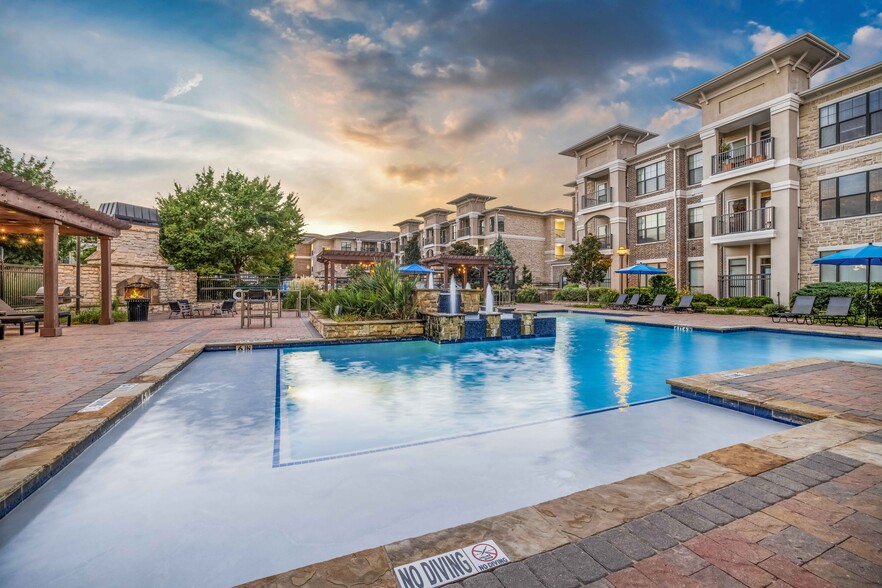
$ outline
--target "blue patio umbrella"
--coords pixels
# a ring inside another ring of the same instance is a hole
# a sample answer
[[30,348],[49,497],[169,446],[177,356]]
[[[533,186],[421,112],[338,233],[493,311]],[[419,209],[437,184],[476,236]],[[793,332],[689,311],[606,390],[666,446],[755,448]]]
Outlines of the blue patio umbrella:
[[429,268],[419,264],[409,264],[398,268],[399,273],[422,274],[429,274],[433,273],[433,270]]
[[882,246],[875,245],[871,242],[864,246],[842,251],[814,260],[812,264],[837,265],[844,265],[849,266],[862,265],[867,266],[867,290],[866,297],[867,305],[865,313],[865,326],[869,326],[869,319],[870,282],[871,266],[882,266]]
[[666,271],[643,264],[637,264],[616,271],[616,273],[631,275],[651,275],[666,274]]

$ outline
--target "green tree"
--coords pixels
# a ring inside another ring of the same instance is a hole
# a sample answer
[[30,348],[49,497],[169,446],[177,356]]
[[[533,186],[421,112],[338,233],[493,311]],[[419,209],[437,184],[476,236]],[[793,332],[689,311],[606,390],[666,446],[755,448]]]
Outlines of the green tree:
[[495,260],[495,265],[500,266],[507,266],[490,270],[489,275],[490,284],[502,286],[508,284],[513,270],[516,266],[516,261],[506,244],[501,238],[497,237],[497,239],[491,246],[488,251],[488,255],[492,256]]
[[477,248],[471,245],[465,241],[456,241],[449,249],[448,253],[452,255],[473,256],[477,256]]
[[521,280],[522,284],[532,284],[532,274],[529,268],[524,264],[522,268],[522,278]]
[[[17,160],[8,147],[0,144],[0,171],[11,173],[45,189],[53,191],[67,198],[85,204],[86,200],[71,188],[60,188],[53,172],[54,162],[50,162],[46,156],[40,159],[32,155],[22,154]],[[42,265],[43,246],[39,236],[29,235],[18,235],[0,236],[0,244],[4,249],[4,260],[8,263],[35,265]],[[75,237],[61,236],[59,240],[59,260],[65,260],[75,250]]]
[[354,280],[362,276],[369,274],[368,269],[364,266],[360,264],[356,263],[357,264],[350,264],[346,270],[346,274],[350,281]]
[[611,265],[611,259],[601,254],[602,242],[593,235],[589,234],[584,237],[581,242],[570,246],[572,253],[570,258],[571,266],[566,273],[570,282],[585,285],[587,292],[587,300],[590,304],[590,287],[604,280]]
[[421,255],[419,242],[419,238],[416,236],[411,236],[407,242],[403,254],[402,262],[404,265],[415,264],[419,263],[421,259]]
[[304,221],[298,205],[298,197],[293,193],[284,194],[279,183],[272,184],[268,178],[249,178],[237,171],[228,170],[216,180],[214,170],[210,167],[197,174],[195,184],[185,188],[176,183],[174,192],[165,197],[157,197],[158,211],[161,220],[160,237],[160,252],[175,268],[207,273],[243,272],[276,273],[282,270],[288,255],[303,238]]

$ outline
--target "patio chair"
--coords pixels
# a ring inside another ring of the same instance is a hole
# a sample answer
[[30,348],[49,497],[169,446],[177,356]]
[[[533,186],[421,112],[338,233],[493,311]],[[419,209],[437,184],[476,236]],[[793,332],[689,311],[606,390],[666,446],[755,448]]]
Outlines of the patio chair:
[[641,307],[640,302],[641,294],[635,294],[631,296],[630,300],[621,307],[622,309],[626,309],[639,310]]
[[193,317],[193,311],[188,302],[184,301],[185,305],[180,302],[182,301],[171,300],[167,302],[170,310],[169,319],[176,315],[182,318]]
[[182,317],[187,317],[192,318],[201,313],[198,309],[193,306],[187,299],[179,299],[178,303],[180,307]]
[[657,310],[664,311],[666,307],[665,306],[666,294],[658,294],[650,305],[642,305],[637,308],[642,310],[657,311]]
[[19,333],[22,337],[25,332],[25,325],[33,323],[34,325],[34,331],[36,334],[39,330],[39,321],[34,315],[18,315],[12,316],[4,315],[0,317],[0,324],[19,325]]
[[628,296],[627,294],[620,294],[617,298],[614,303],[607,304],[607,309],[619,309],[623,308],[626,300]]
[[854,317],[849,314],[852,300],[852,297],[830,297],[827,308],[824,312],[811,315],[809,321],[813,323],[816,322],[824,324],[831,323],[835,326],[850,325],[854,325]]
[[[0,299],[0,314],[8,317],[21,316],[33,316],[39,321],[44,320],[45,316],[44,312],[38,311],[20,311],[16,310]],[[58,313],[59,319],[67,318],[67,326],[70,327],[72,322],[71,313],[67,310],[59,310]]]
[[235,303],[235,299],[228,299],[223,301],[219,304],[213,306],[211,312],[211,316],[223,316],[226,314],[233,315],[234,311]]
[[793,322],[800,323],[800,319],[804,323],[808,323],[812,314],[814,304],[816,296],[797,296],[790,310],[785,312],[774,313],[771,316],[773,322],[778,323],[783,319],[787,322]]
[[682,297],[679,302],[676,306],[668,307],[672,310],[676,312],[694,312],[694,309],[692,307],[692,303],[695,296],[690,294]]

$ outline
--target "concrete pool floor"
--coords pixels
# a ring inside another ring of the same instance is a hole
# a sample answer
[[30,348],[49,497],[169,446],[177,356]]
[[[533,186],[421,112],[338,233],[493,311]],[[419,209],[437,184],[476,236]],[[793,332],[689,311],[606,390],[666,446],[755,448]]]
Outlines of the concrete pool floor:
[[[85,379],[112,389],[123,375],[126,382],[139,382],[135,388],[127,391],[122,403],[114,405],[76,423],[70,418],[61,418],[50,424],[55,427],[46,433],[31,432],[22,439],[9,440],[12,435],[3,440],[10,446],[4,449],[2,454],[15,453],[0,461],[0,492],[7,504],[14,503],[25,485],[38,480],[43,481],[62,467],[76,452],[72,451],[88,444],[114,422],[117,418],[139,402],[142,395],[149,394],[156,383],[161,381],[199,353],[205,339],[219,341],[225,338],[203,334],[193,340],[190,332],[198,323],[180,324],[187,321],[171,321],[168,329],[157,321],[162,330],[155,333],[155,346],[143,348],[139,356],[135,351],[131,333],[124,328],[132,325],[116,325],[112,335],[105,331],[97,332],[98,327],[74,327],[68,335],[88,335],[82,339],[67,338],[64,349],[58,348],[58,340],[23,339],[16,342],[17,337],[8,338],[5,343],[3,360],[0,365],[4,383],[16,380],[13,371],[33,358],[43,364],[42,380],[36,374],[34,382],[24,381],[22,391],[16,393],[30,412],[19,411],[9,423],[27,422],[28,414],[40,414],[47,409],[39,407],[41,387],[38,380],[50,381],[66,395],[76,398],[77,390],[87,390],[79,380]],[[260,585],[269,585],[277,582],[316,585],[322,585],[322,579],[334,575],[334,584],[345,585],[358,581],[363,583],[370,574],[370,562],[375,562],[377,553],[381,554],[381,564],[388,567],[374,579],[387,578],[389,561],[383,548],[368,551],[367,557],[352,561],[345,557],[330,563],[293,571],[277,579],[268,580]],[[814,571],[837,585],[850,585],[864,577],[848,571],[843,565],[864,566],[882,564],[879,560],[872,564],[873,552],[862,552],[866,559],[855,554],[857,543],[845,541],[841,548],[848,552],[848,544],[854,549],[844,556],[837,550],[836,557],[826,554],[816,562]],[[768,320],[755,317],[644,314],[638,318],[628,318],[637,322],[668,324],[681,324],[696,327],[756,326],[769,327]],[[115,369],[95,371],[95,364],[83,364],[76,378],[70,379],[66,363],[56,361],[57,353],[76,354],[87,338],[106,341],[87,352],[99,356],[119,348],[133,351],[122,357],[113,357]],[[834,436],[833,441],[841,447],[835,451],[852,454],[859,453],[867,464],[858,468],[864,477],[876,475],[871,464],[879,450],[876,433],[869,433],[865,427],[862,438],[840,444],[841,436]],[[773,328],[800,332],[813,331],[873,336],[880,332],[875,329],[806,327],[781,324]],[[863,381],[867,389],[877,400],[882,393],[878,377]],[[853,494],[854,501],[868,493],[879,495],[879,490],[871,485]],[[882,414],[870,414],[869,424],[861,425],[871,429],[882,420]],[[0,416],[6,419],[9,406],[4,395]],[[822,429],[823,437],[828,437],[831,430],[839,430],[843,424],[837,419],[837,429]],[[146,368],[146,373],[134,378],[131,373]],[[875,573],[879,568],[867,567],[863,573]],[[264,334],[256,331],[245,334],[256,338]],[[160,349],[164,350],[150,360],[150,355]],[[814,390],[810,381],[805,390],[810,392]],[[2,392],[5,396],[10,389],[4,385]],[[831,563],[831,559],[839,558],[839,564]],[[882,517],[882,513],[875,510],[875,517]],[[805,402],[818,403],[808,397]],[[21,434],[25,429],[12,430]],[[852,407],[853,412],[864,409]],[[21,355],[19,362],[12,360]],[[366,571],[363,577],[358,570]],[[853,381],[846,376],[843,381]],[[27,441],[39,436],[36,441]]]

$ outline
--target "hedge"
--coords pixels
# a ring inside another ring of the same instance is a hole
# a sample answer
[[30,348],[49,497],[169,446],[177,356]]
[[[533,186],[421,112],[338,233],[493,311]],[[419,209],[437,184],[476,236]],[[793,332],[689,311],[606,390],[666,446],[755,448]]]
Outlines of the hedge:
[[764,296],[737,296],[718,300],[717,306],[721,307],[744,308],[754,308],[761,309],[764,305],[773,304],[774,302],[770,297]]
[[525,285],[516,291],[516,303],[536,303],[540,302],[540,296],[538,290],[531,285]]

